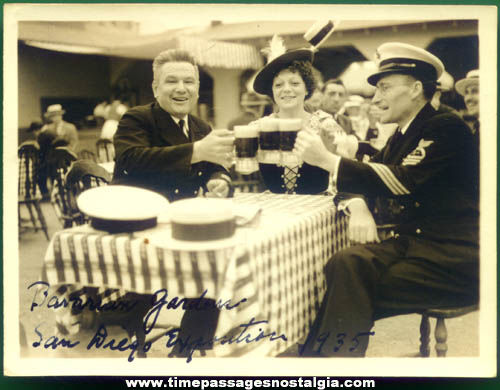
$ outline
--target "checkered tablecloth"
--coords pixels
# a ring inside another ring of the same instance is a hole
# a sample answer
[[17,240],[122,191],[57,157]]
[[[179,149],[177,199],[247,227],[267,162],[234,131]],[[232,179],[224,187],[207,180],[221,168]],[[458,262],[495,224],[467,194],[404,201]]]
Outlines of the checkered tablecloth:
[[238,356],[255,353],[261,356],[278,354],[305,335],[326,290],[323,267],[335,251],[348,245],[345,217],[337,215],[330,196],[261,194],[238,194],[233,201],[242,207],[257,206],[262,210],[258,226],[238,228],[237,234],[244,238],[234,247],[208,251],[179,251],[155,246],[148,241],[148,231],[137,234],[110,235],[84,226],[61,231],[52,238],[43,266],[43,279],[53,285],[66,284],[112,288],[140,293],[153,293],[162,288],[168,289],[168,296],[198,297],[207,289],[207,297],[235,303],[245,298],[245,302],[231,310],[222,309],[216,334],[220,336],[241,333],[240,325],[248,323],[252,319],[268,322],[253,327],[250,333],[255,338],[262,331],[267,334],[285,335],[287,339],[273,342],[264,339],[258,342],[227,343],[215,346],[217,356]]

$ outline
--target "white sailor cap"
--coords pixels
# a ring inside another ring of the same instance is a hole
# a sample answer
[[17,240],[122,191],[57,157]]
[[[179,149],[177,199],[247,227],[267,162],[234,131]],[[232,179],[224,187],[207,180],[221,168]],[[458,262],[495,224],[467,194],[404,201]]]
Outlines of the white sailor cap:
[[436,82],[444,71],[444,66],[439,58],[424,49],[408,44],[396,42],[389,42],[381,45],[376,52],[376,60],[378,63],[378,72],[368,77],[368,82],[372,85],[376,85],[381,78],[391,74],[406,74],[411,75],[423,82]]
[[468,72],[465,78],[460,80],[456,82],[455,87],[456,91],[461,95],[464,96],[466,90],[469,86],[474,84],[478,85],[479,83],[479,71],[480,70],[476,69]]

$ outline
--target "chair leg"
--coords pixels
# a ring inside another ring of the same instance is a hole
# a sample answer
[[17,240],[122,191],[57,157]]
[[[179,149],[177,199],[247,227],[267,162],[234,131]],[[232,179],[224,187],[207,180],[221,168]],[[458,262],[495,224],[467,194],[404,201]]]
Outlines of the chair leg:
[[430,341],[430,324],[428,315],[422,314],[421,318],[420,331],[420,355],[423,357],[429,357],[430,355],[430,349],[429,345]]
[[36,221],[33,210],[31,207],[31,203],[29,201],[25,203],[27,208],[29,212],[31,221],[34,227],[34,231],[36,232],[38,231],[38,227]]
[[50,241],[50,238],[48,232],[46,221],[42,212],[40,204],[38,201],[35,201],[34,204],[35,209],[36,209],[41,226],[42,229],[45,235],[47,240]]
[[435,347],[436,351],[438,357],[446,357],[447,351],[447,331],[444,318],[437,318],[436,320],[435,335],[436,343]]

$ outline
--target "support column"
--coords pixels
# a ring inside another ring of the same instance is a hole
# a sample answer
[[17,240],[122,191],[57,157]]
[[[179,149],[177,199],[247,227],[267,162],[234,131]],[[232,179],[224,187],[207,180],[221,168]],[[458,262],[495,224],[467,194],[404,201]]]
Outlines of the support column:
[[240,77],[243,71],[239,69],[205,68],[205,70],[213,79],[214,90],[213,91],[214,113],[214,124],[215,128],[226,128],[228,122],[238,115],[239,111],[240,93]]

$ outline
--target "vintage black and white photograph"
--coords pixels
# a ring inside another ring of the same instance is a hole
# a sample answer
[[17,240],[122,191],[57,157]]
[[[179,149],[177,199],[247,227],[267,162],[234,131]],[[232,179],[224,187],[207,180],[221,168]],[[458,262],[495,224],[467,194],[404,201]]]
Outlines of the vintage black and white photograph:
[[5,6],[4,83],[4,265],[5,375],[278,375],[486,377],[496,376],[496,98],[497,24],[495,8],[484,6],[443,6],[151,4],[122,5],[88,4],[9,4]]

